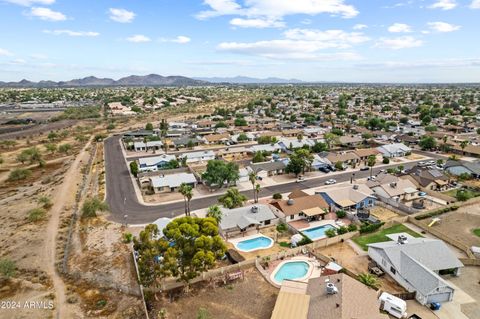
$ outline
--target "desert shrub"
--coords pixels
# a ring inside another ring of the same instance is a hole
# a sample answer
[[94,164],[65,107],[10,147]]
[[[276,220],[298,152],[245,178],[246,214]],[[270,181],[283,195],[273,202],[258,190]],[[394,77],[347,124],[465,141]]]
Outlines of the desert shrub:
[[282,247],[290,248],[289,247],[291,246],[290,243],[286,242],[281,242],[278,244]]
[[273,199],[278,200],[282,199],[282,194],[278,193],[274,193],[272,197]]
[[15,262],[7,258],[5,258],[0,260],[0,274],[5,278],[9,278],[15,275],[16,271],[16,266]]
[[128,243],[132,242],[133,239],[133,235],[130,233],[124,233],[123,236],[123,241],[124,243]]
[[312,240],[308,237],[302,234],[303,238],[297,243],[297,246],[301,246],[306,245],[312,243]]
[[40,198],[39,196],[38,203],[45,209],[50,209],[53,205],[53,204],[51,200],[48,196],[41,196]]
[[281,223],[276,226],[276,230],[281,233],[282,233],[288,230],[288,226],[284,223]]
[[336,211],[336,214],[337,218],[344,218],[346,216],[346,212],[343,210],[340,210]]
[[46,210],[43,208],[37,208],[30,210],[28,213],[28,217],[27,217],[30,222],[35,222],[43,220],[46,216]]
[[460,207],[456,206],[449,206],[451,207],[447,207],[437,210],[424,214],[416,216],[415,219],[417,220],[421,220],[436,216],[449,212],[457,210]]
[[95,198],[85,200],[85,201],[82,207],[82,217],[87,218],[91,217],[95,217],[97,216],[96,212],[100,210],[101,211],[109,210],[108,209],[108,205],[104,202],[100,201],[99,199],[95,197]]
[[19,168],[11,171],[8,178],[9,181],[17,181],[26,179],[31,176],[32,172],[30,170],[26,169]]
[[337,234],[335,229],[334,228],[330,228],[332,229],[329,229],[325,231],[325,235],[330,238],[337,236],[335,235]]
[[353,224],[349,224],[347,228],[349,232],[353,232],[357,230],[358,229],[357,225]]
[[389,158],[385,157],[384,157],[382,161],[383,164],[389,164],[390,162]]
[[346,226],[342,226],[338,228],[337,231],[338,235],[340,235],[344,234],[348,232],[348,230]]

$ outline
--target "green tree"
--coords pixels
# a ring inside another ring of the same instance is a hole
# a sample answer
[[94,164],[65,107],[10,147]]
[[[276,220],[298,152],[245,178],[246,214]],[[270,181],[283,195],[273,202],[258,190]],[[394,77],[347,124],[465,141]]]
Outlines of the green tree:
[[323,152],[328,150],[328,145],[326,143],[318,142],[312,146],[312,152],[317,153]]
[[431,136],[424,136],[420,139],[419,146],[424,150],[431,150],[436,148],[436,143],[435,139]]
[[185,209],[185,214],[186,216],[190,216],[190,202],[193,196],[193,190],[192,186],[184,183],[182,183],[179,188],[179,193],[183,195],[184,199]]
[[234,125],[237,126],[246,126],[248,125],[246,120],[243,118],[236,118],[234,121]]
[[9,174],[8,180],[11,181],[17,181],[26,179],[31,176],[32,172],[31,171],[27,169],[17,168],[18,169],[13,169]]
[[231,209],[243,206],[244,202],[248,199],[245,195],[241,194],[237,188],[232,188],[228,189],[226,193],[218,198],[219,203],[220,203],[225,207]]
[[132,161],[132,163],[131,161],[129,165],[130,167],[130,172],[136,177],[137,177],[139,170],[138,163],[136,161]]
[[385,164],[389,164],[390,163],[390,159],[387,157],[383,157],[382,163]]
[[324,134],[324,140],[327,145],[328,149],[331,149],[333,145],[338,143],[339,139],[340,138],[336,135],[332,133],[328,133]]
[[327,229],[325,232],[325,235],[330,238],[337,236],[335,235],[337,234],[335,229],[333,228],[329,228],[331,229]]
[[208,208],[206,216],[209,217],[214,218],[217,222],[218,226],[222,220],[223,214],[220,207],[217,205],[213,205]]
[[240,133],[237,139],[238,142],[244,142],[248,140],[248,138],[246,134],[245,133],[241,133],[241,135]]
[[379,288],[380,284],[377,277],[371,274],[367,273],[362,273],[358,275],[358,280],[367,286],[372,288],[377,289]]
[[206,171],[202,174],[202,178],[206,183],[210,187],[216,186],[221,188],[226,182],[228,186],[236,182],[239,178],[239,169],[238,165],[232,162],[227,162],[220,160],[208,160]]
[[264,156],[262,151],[258,151],[256,152],[255,153],[252,159],[253,164],[254,163],[264,162],[266,160],[265,156]]
[[23,164],[28,160],[30,164],[38,163],[40,167],[44,166],[45,163],[42,157],[40,150],[36,147],[32,147],[24,150],[17,156],[17,160],[21,162]]
[[154,128],[152,122],[151,124],[150,122],[146,124],[145,129],[145,130],[152,131],[153,131]]
[[466,147],[467,147],[469,143],[468,140],[464,140],[460,142],[460,146],[462,150],[463,154]]
[[308,149],[297,149],[290,155],[289,160],[290,160],[286,167],[286,171],[289,173],[293,173],[296,177],[301,173],[305,173],[306,170],[309,170],[313,161],[313,156]]
[[370,176],[372,176],[373,172],[373,167],[375,166],[376,162],[376,156],[374,155],[370,155],[367,159],[367,166],[371,167],[370,168]]

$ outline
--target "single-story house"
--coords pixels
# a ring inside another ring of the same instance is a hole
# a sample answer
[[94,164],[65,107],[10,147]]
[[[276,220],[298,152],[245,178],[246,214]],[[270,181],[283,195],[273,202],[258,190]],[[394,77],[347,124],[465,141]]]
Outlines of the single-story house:
[[422,188],[437,191],[442,191],[448,188],[449,181],[449,177],[441,171],[437,169],[424,167],[415,166],[411,169],[407,171],[407,177],[417,184]]
[[354,318],[363,319],[389,319],[388,315],[380,313],[379,303],[377,297],[377,292],[348,275],[339,273],[327,276],[323,276],[309,279],[308,284],[307,293],[310,297],[307,319],[350,319]]
[[452,146],[452,150],[460,154],[473,157],[479,157],[480,155],[480,145],[476,145],[468,144],[463,150],[460,145],[456,144]]
[[149,177],[151,187],[155,193],[173,192],[178,190],[178,189],[182,184],[186,184],[195,187],[198,183],[196,178],[194,174],[188,173],[178,173],[176,174],[167,175],[159,176],[155,176]]
[[384,157],[390,158],[397,157],[402,157],[411,152],[412,150],[411,148],[401,143],[392,143],[394,144],[390,144],[382,145],[376,149],[382,153]]
[[413,184],[410,180],[396,177],[393,181],[391,181],[384,183],[380,183],[377,185],[369,187],[374,191],[375,195],[388,199],[393,199],[398,202],[401,201],[409,201],[414,199],[418,197],[418,191],[415,184]]
[[284,173],[286,168],[286,164],[282,161],[271,161],[273,162],[268,162],[254,163],[252,164],[248,167],[251,171],[256,173],[256,175],[262,178],[265,178],[270,176],[279,175]]
[[356,185],[336,186],[317,192],[326,202],[330,209],[335,211],[338,210],[345,210],[347,213],[355,215],[357,211],[365,208],[374,207],[376,199],[372,190],[364,184],[354,184]]
[[242,233],[252,229],[256,229],[277,223],[278,218],[269,205],[259,204],[247,206],[232,209],[222,208],[222,216],[219,227],[219,230],[222,235],[226,237],[240,233]]
[[333,165],[331,161],[330,161],[325,157],[321,157],[321,156],[317,154],[313,154],[313,159],[311,167],[316,170],[318,170],[321,168],[329,167]]
[[186,162],[188,163],[207,162],[211,160],[215,159],[215,153],[212,151],[200,151],[196,152],[192,152],[184,153],[178,157],[181,158],[186,158]]
[[346,164],[357,164],[360,160],[360,158],[353,152],[329,152],[327,156],[326,157],[329,161],[335,165],[338,162]]
[[252,153],[261,152],[267,152],[271,153],[282,150],[281,149],[281,147],[277,144],[261,144],[257,145],[254,145],[249,148],[249,149]]
[[294,191],[296,195],[291,197],[287,200],[282,200],[272,203],[272,206],[276,207],[281,213],[287,222],[304,219],[311,220],[318,220],[323,218],[328,211],[328,205],[322,197],[318,195],[309,195],[302,192],[304,195],[298,192]]
[[208,144],[224,144],[228,142],[230,138],[230,136],[228,133],[224,133],[222,134],[215,134],[207,135],[203,137],[204,141]]
[[363,143],[363,140],[361,136],[356,136],[354,135],[350,136],[346,135],[348,136],[340,136],[339,139],[339,144],[346,147],[355,147]]
[[277,143],[278,147],[284,151],[288,149],[292,149],[301,148],[304,146],[312,146],[316,143],[314,141],[308,138],[303,138],[299,140],[298,138],[290,139],[285,138],[281,138]]
[[420,304],[425,305],[434,302],[444,303],[452,300],[455,289],[439,276],[439,272],[443,270],[453,270],[455,276],[459,274],[460,268],[464,266],[443,241],[435,239],[425,238],[415,238],[405,233],[387,235],[392,241],[376,243],[368,245],[368,255],[382,269],[403,287],[410,292],[416,292],[416,299]]
[[174,143],[172,143],[175,148],[178,148],[187,147],[189,144],[193,146],[197,146],[204,143],[203,140],[202,140],[196,136],[194,137],[186,136],[182,136],[171,140]]
[[471,162],[451,160],[448,160],[444,166],[446,171],[451,174],[457,176],[467,173],[475,178],[480,178],[480,162]]
[[231,147],[217,151],[217,157],[228,161],[239,160],[243,159],[249,155],[250,153],[250,149],[243,147]]
[[142,151],[155,150],[159,150],[163,147],[163,143],[160,141],[147,141],[146,143],[142,141],[136,141],[133,143],[133,147],[136,152]]
[[355,149],[353,152],[359,157],[361,162],[367,162],[369,157],[372,156],[377,156],[380,152],[375,148],[364,148],[362,149]]
[[164,167],[171,161],[176,159],[175,155],[163,154],[158,156],[146,157],[138,159],[138,161],[139,171],[143,172],[148,171],[156,171],[163,168]]

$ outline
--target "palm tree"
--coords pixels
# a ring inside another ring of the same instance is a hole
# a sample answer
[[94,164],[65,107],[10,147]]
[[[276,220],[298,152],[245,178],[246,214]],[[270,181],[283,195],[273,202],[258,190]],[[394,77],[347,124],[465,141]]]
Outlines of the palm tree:
[[219,206],[217,205],[213,205],[208,208],[206,216],[214,218],[217,222],[218,225],[220,223],[223,216],[223,214]]
[[372,288],[374,289],[378,289],[380,285],[376,276],[373,275],[368,273],[363,273],[358,275],[358,280],[367,286]]
[[255,188],[256,198],[255,203],[258,203],[259,197],[260,188],[261,188],[260,184],[257,183],[255,186]]
[[183,183],[180,185],[179,192],[184,196],[185,210],[185,215],[188,216],[190,215],[190,202],[193,196],[193,187],[187,184]]
[[463,140],[462,142],[461,140],[460,146],[462,150],[462,153],[465,154],[464,150],[469,143],[467,140]]
[[367,160],[367,164],[370,168],[370,177],[372,177],[373,171],[373,166],[375,166],[376,160],[376,156],[374,155],[370,155]]
[[244,202],[248,199],[245,195],[241,194],[237,188],[229,188],[225,194],[218,198],[218,201],[225,207],[229,209],[231,209],[243,206]]
[[254,173],[253,171],[249,173],[249,181],[251,182],[253,190],[253,197],[255,203],[256,201],[256,195],[255,191],[256,189],[255,185],[257,177],[255,171]]

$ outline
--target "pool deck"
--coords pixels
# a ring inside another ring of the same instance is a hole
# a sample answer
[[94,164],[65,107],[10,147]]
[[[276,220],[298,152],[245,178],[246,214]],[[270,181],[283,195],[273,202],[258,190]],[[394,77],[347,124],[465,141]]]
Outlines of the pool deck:
[[[274,244],[274,240],[271,238],[260,233],[256,233],[251,235],[243,237],[235,237],[228,240],[228,242],[232,243],[236,250],[240,252],[245,252],[247,253],[256,251],[261,250],[270,249]],[[260,247],[256,249],[248,250],[243,250],[238,247],[238,243],[248,240],[258,238],[259,238],[262,237],[270,239],[271,241],[270,245],[266,247]]]
[[280,260],[272,265],[274,267],[269,267],[270,277],[271,281],[281,287],[281,284],[274,279],[275,275],[284,264],[291,262],[299,261],[303,261],[309,264],[309,269],[306,275],[300,278],[294,279],[296,281],[307,282],[311,278],[316,278],[321,276],[321,267],[323,263],[317,259],[304,256],[296,256],[289,259]]

